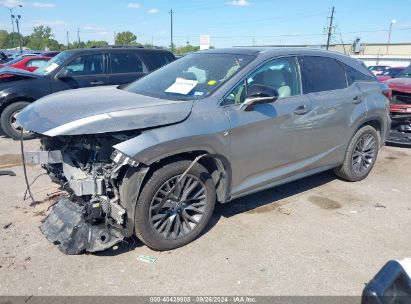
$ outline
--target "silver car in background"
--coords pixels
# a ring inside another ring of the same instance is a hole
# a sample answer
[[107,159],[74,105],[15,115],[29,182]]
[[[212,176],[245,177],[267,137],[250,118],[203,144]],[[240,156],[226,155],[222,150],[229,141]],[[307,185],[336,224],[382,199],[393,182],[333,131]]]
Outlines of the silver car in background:
[[384,143],[391,124],[388,112],[388,88],[378,82],[369,70],[357,60],[337,53],[300,48],[250,49],[235,48],[205,51],[186,56],[125,87],[115,87],[80,89],[51,95],[36,101],[19,114],[18,123],[25,129],[39,134],[42,144],[42,151],[26,153],[26,162],[41,162],[53,180],[61,184],[70,195],[57,203],[41,228],[46,237],[67,254],[76,254],[85,250],[92,252],[106,249],[125,238],[134,235],[155,250],[168,250],[182,246],[194,240],[205,228],[212,214],[216,202],[224,203],[239,197],[327,170],[334,169],[337,175],[349,181],[359,181],[367,176],[375,163],[379,149]]

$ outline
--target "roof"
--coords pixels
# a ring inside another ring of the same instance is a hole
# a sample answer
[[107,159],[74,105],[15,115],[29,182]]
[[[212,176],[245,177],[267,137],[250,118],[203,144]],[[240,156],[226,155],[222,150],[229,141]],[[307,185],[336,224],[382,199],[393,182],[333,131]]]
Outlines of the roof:
[[292,55],[320,55],[324,56],[327,55],[331,57],[347,57],[347,56],[337,52],[322,50],[324,49],[301,47],[237,47],[227,48],[206,50],[197,52],[197,53],[218,54],[227,54],[248,55],[252,55],[257,56],[262,55],[267,56]]

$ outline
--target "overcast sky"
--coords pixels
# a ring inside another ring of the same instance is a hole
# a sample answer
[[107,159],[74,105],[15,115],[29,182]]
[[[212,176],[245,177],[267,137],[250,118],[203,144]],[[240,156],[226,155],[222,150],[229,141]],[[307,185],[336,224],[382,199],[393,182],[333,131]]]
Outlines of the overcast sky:
[[77,39],[77,31],[79,27],[81,40],[106,40],[113,44],[114,32],[129,30],[136,34],[140,43],[153,42],[158,45],[170,45],[170,9],[174,10],[174,26],[175,44],[182,45],[188,43],[199,46],[199,35],[206,34],[211,35],[211,44],[217,47],[227,47],[235,45],[296,44],[318,44],[325,43],[324,28],[328,25],[332,6],[336,6],[336,32],[334,38],[335,42],[352,42],[356,36],[361,37],[363,42],[387,42],[388,30],[392,19],[397,21],[393,25],[392,42],[411,42],[411,0],[333,0],[318,0],[314,1],[294,0],[281,1],[271,0],[136,0],[129,1],[85,0],[46,0],[32,1],[0,0],[3,5],[0,9],[0,28],[11,31],[10,13],[6,7],[13,7],[20,3],[24,6],[14,10],[15,14],[22,14],[21,27],[23,34],[31,33],[33,26],[42,24],[52,27],[56,39],[63,43],[66,43],[66,31],[69,31],[70,42]]

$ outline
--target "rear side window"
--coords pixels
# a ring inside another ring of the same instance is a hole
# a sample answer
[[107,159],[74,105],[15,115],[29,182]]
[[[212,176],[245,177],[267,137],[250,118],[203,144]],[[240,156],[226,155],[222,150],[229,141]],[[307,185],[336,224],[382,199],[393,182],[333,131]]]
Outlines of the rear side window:
[[354,82],[359,81],[366,81],[370,82],[373,81],[377,81],[374,77],[366,75],[353,68],[350,66],[343,64],[346,70],[348,85],[352,85]]
[[347,88],[347,81],[344,68],[334,59],[325,57],[309,56],[299,57],[301,69],[303,88],[303,94],[327,91]]
[[112,74],[133,73],[146,73],[147,69],[142,61],[136,54],[132,53],[123,52],[121,53],[111,53],[110,58],[111,70]]
[[169,54],[165,53],[156,53],[152,52],[154,53],[148,53],[147,56],[150,57],[151,60],[155,69],[157,69],[161,67],[166,65],[174,60]]

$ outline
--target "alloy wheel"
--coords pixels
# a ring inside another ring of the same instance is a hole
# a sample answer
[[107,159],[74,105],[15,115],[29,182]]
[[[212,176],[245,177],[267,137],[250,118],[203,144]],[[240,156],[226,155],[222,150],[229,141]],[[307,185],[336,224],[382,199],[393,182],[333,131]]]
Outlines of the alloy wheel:
[[150,224],[154,232],[162,238],[168,240],[174,240],[182,238],[194,230],[198,225],[204,216],[207,206],[207,192],[205,184],[197,177],[192,175],[187,174],[176,186],[180,175],[170,178],[158,189],[151,202],[149,213]]
[[373,163],[375,159],[376,149],[376,141],[374,137],[370,134],[365,134],[359,138],[355,147],[352,158],[352,167],[353,171],[357,174],[362,174],[368,170]]
[[[9,122],[11,127],[15,130],[20,133],[21,132],[21,128],[17,123],[17,117],[18,113],[22,110],[16,110],[15,113],[14,111],[10,117],[10,121]],[[23,134],[29,134],[30,132],[31,131],[24,130],[23,128]]]

